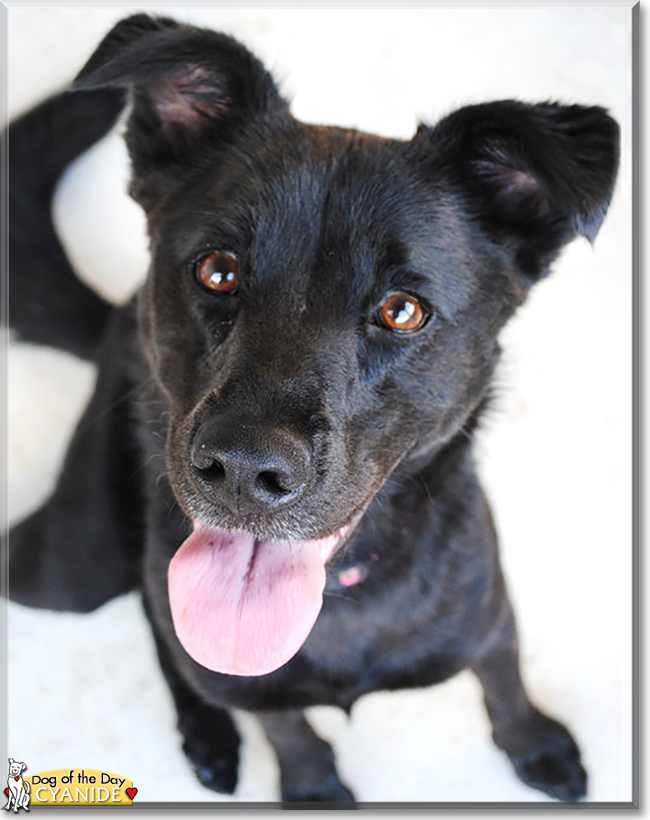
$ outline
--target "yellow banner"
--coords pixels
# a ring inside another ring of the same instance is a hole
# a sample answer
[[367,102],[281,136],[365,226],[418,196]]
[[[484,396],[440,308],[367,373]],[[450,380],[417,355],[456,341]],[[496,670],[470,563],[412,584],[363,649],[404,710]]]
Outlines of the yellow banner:
[[133,787],[132,781],[114,773],[100,770],[84,769],[59,769],[32,775],[23,779],[29,786],[30,807],[42,805],[88,806],[105,805],[111,806],[120,805],[132,805],[137,789]]

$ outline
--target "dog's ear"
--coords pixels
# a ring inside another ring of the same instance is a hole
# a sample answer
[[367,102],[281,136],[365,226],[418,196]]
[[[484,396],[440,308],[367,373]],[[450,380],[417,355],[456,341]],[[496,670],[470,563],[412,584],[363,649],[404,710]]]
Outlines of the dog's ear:
[[286,110],[287,106],[270,75],[256,58],[242,45],[226,35],[177,23],[169,18],[153,18],[144,14],[138,14],[121,21],[107,34],[77,78],[75,88],[123,87],[132,88],[132,111],[126,136],[133,167],[132,196],[146,208],[152,204],[160,193],[160,183],[164,180],[169,186],[169,173],[191,159],[203,144],[219,145],[229,142],[252,120],[272,111]]
[[446,117],[435,127],[420,126],[413,142],[425,141],[435,149],[435,164],[451,182],[463,205],[493,239],[513,253],[515,263],[529,283],[548,273],[548,267],[563,246],[579,233],[593,241],[602,223],[610,201],[618,167],[619,145],[619,126],[602,108],[548,103],[532,105],[511,101],[502,101],[465,107]]

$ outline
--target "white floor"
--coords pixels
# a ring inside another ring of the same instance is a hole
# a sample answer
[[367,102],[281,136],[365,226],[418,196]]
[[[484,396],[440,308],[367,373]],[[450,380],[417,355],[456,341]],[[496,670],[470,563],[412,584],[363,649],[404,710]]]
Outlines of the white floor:
[[[593,248],[585,241],[575,241],[506,332],[499,404],[479,441],[483,472],[501,533],[503,558],[520,622],[525,677],[538,703],[570,724],[580,742],[590,775],[589,801],[631,800],[631,154],[631,11],[622,7],[358,10],[242,8],[162,9],[164,14],[226,30],[250,45],[282,79],[298,116],[311,121],[353,126],[409,138],[419,118],[433,120],[462,103],[508,97],[605,105],[624,129],[621,177],[611,211]],[[208,801],[221,799],[198,785],[182,756],[169,697],[157,668],[150,637],[136,595],[117,600],[91,616],[60,615],[8,606],[8,718],[6,755],[26,762],[30,773],[68,767],[102,768],[130,778],[139,790],[137,801]],[[313,709],[314,724],[334,743],[343,777],[362,801],[545,801],[544,797],[522,785],[492,743],[477,684],[468,674],[440,687],[416,692],[372,695],[357,703],[350,720],[332,709]],[[12,522],[36,507],[51,489],[70,431],[93,384],[91,367],[50,350],[11,344],[9,374],[8,510]],[[146,267],[141,215],[123,193],[127,166],[120,141],[114,136],[77,163],[62,183],[55,209],[62,233],[81,274],[114,300],[125,298]],[[9,7],[9,110],[15,114],[66,82],[77,72],[110,24],[133,9]],[[246,744],[237,801],[269,801],[277,798],[277,772],[269,749],[252,719],[240,716]]]

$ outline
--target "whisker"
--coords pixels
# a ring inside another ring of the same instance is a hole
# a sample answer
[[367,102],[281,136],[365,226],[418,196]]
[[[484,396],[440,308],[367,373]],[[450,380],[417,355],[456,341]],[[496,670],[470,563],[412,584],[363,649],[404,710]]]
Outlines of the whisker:
[[354,603],[359,606],[360,602],[358,599],[339,593],[325,590],[323,593],[323,596],[333,597],[345,600],[345,601]]

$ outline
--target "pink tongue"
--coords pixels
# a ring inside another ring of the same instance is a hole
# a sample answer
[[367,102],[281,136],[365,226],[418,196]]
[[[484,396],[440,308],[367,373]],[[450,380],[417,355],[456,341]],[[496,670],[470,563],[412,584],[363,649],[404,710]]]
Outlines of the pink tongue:
[[176,633],[185,650],[196,662],[213,671],[240,676],[254,676],[270,673],[284,664],[298,651],[308,636],[320,612],[325,581],[325,563],[343,536],[343,531],[320,540],[297,542],[272,542],[258,541],[247,533],[218,531],[197,523],[192,534],[181,546],[170,563],[168,577],[171,612]]

